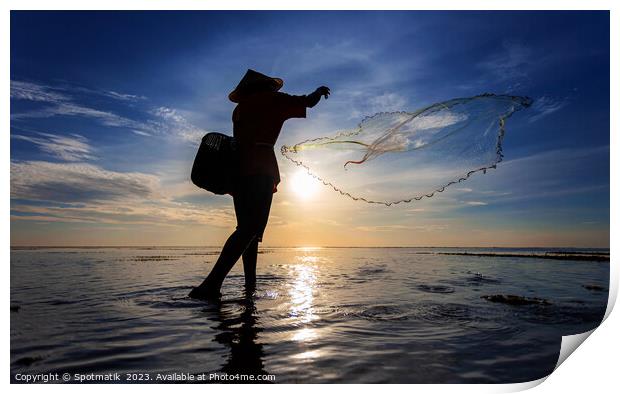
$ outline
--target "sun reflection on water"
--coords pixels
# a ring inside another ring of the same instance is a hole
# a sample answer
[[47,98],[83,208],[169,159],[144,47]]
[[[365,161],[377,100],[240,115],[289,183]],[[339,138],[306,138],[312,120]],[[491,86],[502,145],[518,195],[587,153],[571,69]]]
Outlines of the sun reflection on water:
[[[308,252],[317,251],[323,249],[322,247],[318,246],[304,246],[302,247],[296,247],[295,250],[303,252]],[[307,256],[305,257],[309,257],[311,256]],[[315,259],[317,258],[315,257],[314,257]]]
[[[299,256],[299,263],[291,266],[291,277],[294,278],[291,286],[289,292],[291,300],[291,304],[289,316],[297,321],[295,323],[301,326],[309,323],[318,318],[314,311],[314,291],[317,279],[317,268],[316,264],[319,259],[315,256]],[[300,327],[292,336],[293,341],[305,342],[313,340],[318,337],[316,330],[310,327]]]
[[310,350],[312,351],[308,351],[294,355],[293,354],[292,358],[299,359],[311,359],[318,358],[321,354],[321,352],[317,350]]
[[293,341],[303,342],[310,341],[315,339],[319,336],[318,335],[315,329],[309,328],[303,328],[299,330],[292,336]]

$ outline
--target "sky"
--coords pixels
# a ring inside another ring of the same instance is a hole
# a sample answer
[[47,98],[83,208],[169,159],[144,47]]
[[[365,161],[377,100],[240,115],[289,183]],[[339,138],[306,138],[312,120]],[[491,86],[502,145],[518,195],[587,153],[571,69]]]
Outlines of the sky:
[[[286,93],[306,95],[322,84],[331,87],[332,96],[308,111],[308,118],[286,121],[276,148],[282,181],[275,196],[263,246],[424,246],[609,247],[609,117],[609,12],[417,12],[212,12],[11,12],[11,245],[221,245],[236,226],[231,196],[216,196],[194,186],[188,178],[200,138],[209,131],[232,133],[231,114],[235,105],[226,98],[249,67],[283,79]],[[279,147],[353,128],[366,116],[385,111],[413,111],[433,103],[487,92],[532,97],[534,105],[510,118],[504,142],[504,161],[494,169],[419,202],[387,207],[353,201],[324,186],[300,178],[299,169],[279,155]]]

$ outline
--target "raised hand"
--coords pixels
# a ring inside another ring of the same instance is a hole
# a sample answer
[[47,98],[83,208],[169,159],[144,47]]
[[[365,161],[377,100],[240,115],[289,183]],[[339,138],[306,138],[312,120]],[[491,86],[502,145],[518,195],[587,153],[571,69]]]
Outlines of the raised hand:
[[317,88],[316,92],[320,94],[319,95],[324,97],[326,100],[330,94],[330,90],[329,88],[325,86],[320,86],[322,87]]

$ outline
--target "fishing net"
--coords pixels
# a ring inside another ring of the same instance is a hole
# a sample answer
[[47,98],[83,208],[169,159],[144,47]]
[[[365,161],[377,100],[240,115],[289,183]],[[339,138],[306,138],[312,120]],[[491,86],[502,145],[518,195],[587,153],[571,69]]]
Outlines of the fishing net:
[[306,169],[311,176],[343,195],[356,200],[377,204],[390,205],[415,201],[444,191],[446,187],[467,180],[472,174],[494,168],[503,159],[502,148],[506,121],[513,113],[531,105],[533,101],[527,97],[487,94],[473,97],[460,98],[434,104],[414,112],[384,112],[365,118],[356,129],[341,132],[333,136],[310,139],[291,146],[282,146],[281,153],[295,164]]

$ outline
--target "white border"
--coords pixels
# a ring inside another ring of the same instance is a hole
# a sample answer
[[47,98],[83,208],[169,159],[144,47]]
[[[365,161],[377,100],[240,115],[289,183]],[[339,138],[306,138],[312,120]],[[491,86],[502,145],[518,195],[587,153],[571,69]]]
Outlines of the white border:
[[510,10],[612,10],[614,1],[610,0],[590,0],[586,1],[572,0],[564,0],[560,3],[553,0],[523,0],[519,1],[509,0],[502,1],[488,0],[470,0],[466,2],[457,0],[433,0],[432,2],[416,0],[405,1],[391,0],[358,0],[354,1],[332,0],[303,0],[294,2],[281,0],[263,0],[259,2],[248,0],[218,0],[214,1],[184,0],[111,0],[107,1],[95,0],[84,2],[73,0],[57,0],[53,2],[42,0],[6,0],[2,3],[9,3],[8,9],[17,10],[62,10],[66,9],[89,10],[261,10]]
[[[3,77],[0,81],[3,93],[0,98],[2,105],[0,111],[5,131],[4,140],[0,147],[3,159],[2,184],[5,212],[1,233],[3,239],[4,273],[2,277],[6,293],[5,310],[2,320],[5,334],[3,365],[5,372],[2,377],[4,385],[9,383],[10,362],[9,357],[10,342],[9,307],[10,276],[9,272],[10,246],[10,193],[9,111],[10,19],[9,10],[46,10],[57,9],[108,10],[150,10],[165,9],[187,10],[210,9],[216,10],[247,9],[269,10],[274,9],[306,10],[310,9],[375,10],[537,10],[611,10],[611,131],[611,195],[611,201],[618,201],[618,136],[618,79],[620,65],[618,61],[619,9],[618,2],[598,0],[581,1],[571,0],[530,0],[512,1],[472,0],[468,1],[450,0],[417,1],[367,0],[340,2],[332,0],[300,1],[295,3],[271,0],[255,1],[224,0],[212,1],[182,0],[115,0],[82,2],[65,0],[50,1],[38,0],[6,0],[1,3],[0,32]],[[617,298],[618,282],[618,271],[615,259],[615,250],[618,243],[618,206],[611,203],[610,220],[612,259],[610,266],[611,281],[608,306],[605,321],[590,337],[584,347],[562,364],[560,368],[547,378],[548,382],[534,389],[540,392],[579,391],[606,392],[616,384],[616,363],[619,342],[616,335],[620,330],[618,314],[609,316]],[[422,391],[471,393],[490,392],[514,392],[536,386],[546,380],[542,379],[534,382],[508,385],[418,385],[391,385],[389,389],[399,392]],[[28,392],[40,389],[48,390],[83,391],[83,387],[79,385],[59,386],[45,386],[11,385],[10,390]],[[297,385],[293,388],[286,385],[268,385],[257,389],[273,392],[287,392],[292,389],[302,393],[316,390],[315,386]],[[205,390],[231,390],[231,386],[222,387],[190,385],[181,389],[201,393]],[[131,390],[129,385],[119,386],[89,385],[88,391]],[[346,385],[350,389],[363,391],[374,389],[367,385]],[[147,388],[156,392],[167,392],[171,386],[160,385]],[[320,390],[341,390],[337,385],[328,385]],[[244,385],[244,390],[257,388]]]

